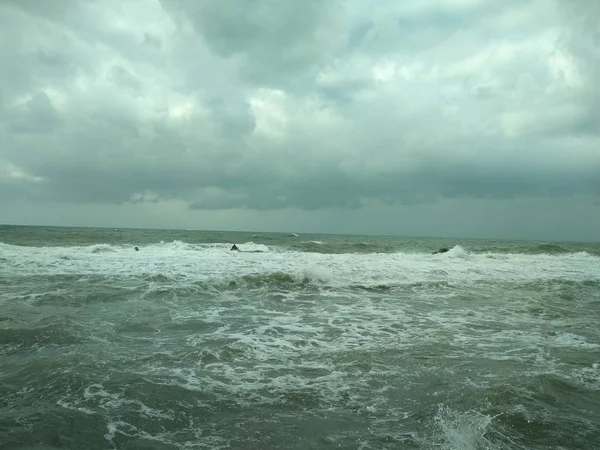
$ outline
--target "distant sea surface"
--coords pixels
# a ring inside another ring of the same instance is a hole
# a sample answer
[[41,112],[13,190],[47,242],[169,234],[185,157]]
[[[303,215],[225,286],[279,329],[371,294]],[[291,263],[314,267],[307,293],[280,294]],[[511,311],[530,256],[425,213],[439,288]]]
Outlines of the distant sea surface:
[[[0,231],[0,449],[410,449],[600,449],[600,244],[591,244],[296,234],[1,226]],[[450,249],[446,254],[431,254],[442,246]],[[234,242],[242,252],[229,251]]]

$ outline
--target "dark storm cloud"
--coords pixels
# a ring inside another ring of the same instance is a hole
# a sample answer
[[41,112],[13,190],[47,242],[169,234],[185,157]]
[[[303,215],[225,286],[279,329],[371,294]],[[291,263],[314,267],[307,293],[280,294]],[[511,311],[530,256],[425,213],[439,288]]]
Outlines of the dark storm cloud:
[[60,125],[61,120],[58,113],[52,104],[48,96],[43,92],[39,92],[35,94],[22,105],[8,110],[6,116],[6,124],[8,131],[17,134],[26,134],[49,133],[57,130]]
[[268,83],[285,84],[288,78],[294,78],[308,70],[315,70],[317,65],[325,63],[332,56],[331,52],[340,42],[343,29],[339,26],[344,14],[343,3],[338,0],[308,0],[300,1],[256,0],[241,1],[237,0],[224,0],[217,2],[209,0],[183,0],[174,2],[165,0],[161,2],[165,8],[192,25],[195,30],[215,53],[225,58],[240,58],[242,63],[240,70],[243,75],[259,83]]
[[0,179],[2,200],[21,198],[31,201],[112,204],[184,200],[193,211],[226,209],[275,210],[295,207],[311,211],[332,208],[357,209],[374,200],[390,205],[415,205],[447,199],[513,199],[525,196],[552,198],[573,195],[600,195],[598,52],[599,3],[583,2],[445,0],[436,2],[315,1],[277,1],[273,0],[88,2],[72,0],[68,2],[0,1],[0,56],[4,62],[0,77]]

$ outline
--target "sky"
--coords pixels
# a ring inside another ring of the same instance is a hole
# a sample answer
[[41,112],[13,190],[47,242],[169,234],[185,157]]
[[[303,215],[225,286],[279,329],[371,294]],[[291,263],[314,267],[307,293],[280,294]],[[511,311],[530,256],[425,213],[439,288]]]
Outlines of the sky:
[[15,224],[377,234],[423,236],[600,241],[600,1],[594,0],[145,0],[0,0],[0,223]]

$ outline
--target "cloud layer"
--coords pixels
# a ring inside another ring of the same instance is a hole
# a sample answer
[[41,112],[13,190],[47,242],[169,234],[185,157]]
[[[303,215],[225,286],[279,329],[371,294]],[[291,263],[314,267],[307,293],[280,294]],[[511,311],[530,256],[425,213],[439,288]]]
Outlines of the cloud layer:
[[[591,208],[600,219],[597,203],[600,196],[600,46],[600,3],[594,1],[438,0],[425,1],[311,0],[282,2],[275,0],[134,0],[127,2],[1,0],[0,5],[0,139],[0,204],[14,213],[3,221],[33,220],[14,205],[51,205],[113,214],[114,224],[124,209],[142,206],[149,227],[155,217],[177,205],[187,218],[173,225],[188,227],[195,213],[214,218],[215,225],[228,226],[213,214],[247,214],[268,214],[272,225],[276,212],[305,211],[313,228],[335,228],[347,213],[356,218],[378,206],[401,214],[404,208],[433,208],[422,220],[434,220],[436,208],[455,202],[473,214],[481,202],[580,202],[581,211]],[[345,231],[370,231],[365,225]]]

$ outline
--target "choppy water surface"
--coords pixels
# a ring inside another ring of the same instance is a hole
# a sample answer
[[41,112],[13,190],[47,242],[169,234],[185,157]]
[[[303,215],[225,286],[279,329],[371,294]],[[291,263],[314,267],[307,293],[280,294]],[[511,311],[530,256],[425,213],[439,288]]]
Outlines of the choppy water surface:
[[[270,449],[595,449],[600,442],[600,245],[485,241],[452,241],[382,237],[317,236],[272,234],[2,227],[0,237],[0,449],[232,449],[243,448]],[[431,255],[441,245],[452,249],[445,254]],[[234,241],[243,252],[228,251]]]

